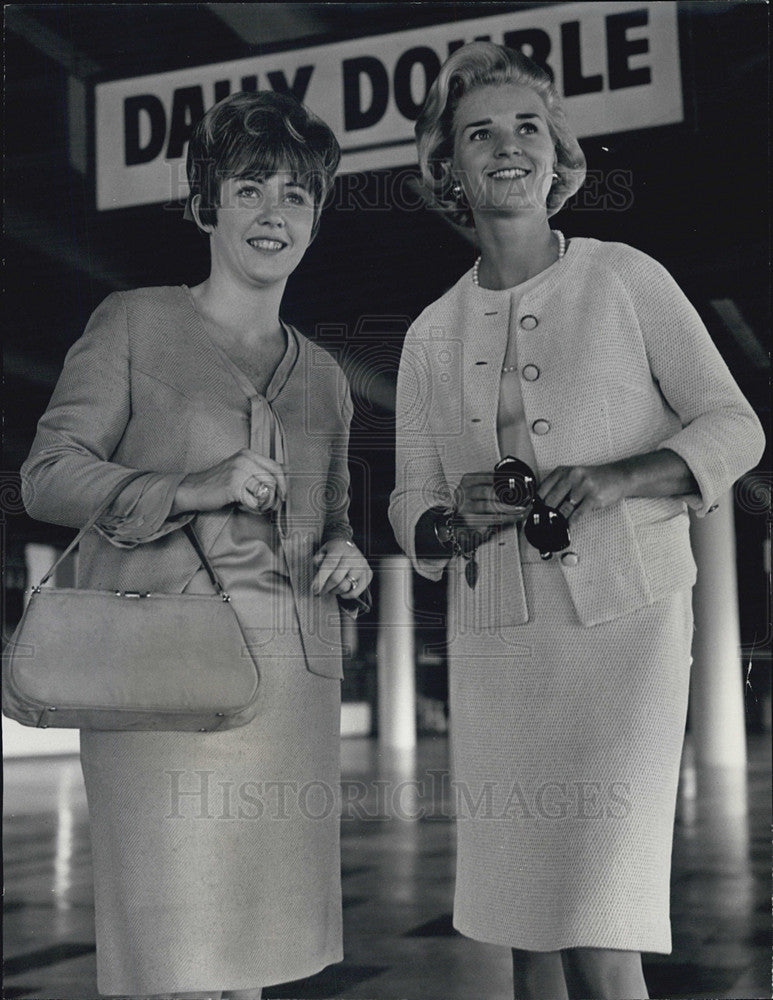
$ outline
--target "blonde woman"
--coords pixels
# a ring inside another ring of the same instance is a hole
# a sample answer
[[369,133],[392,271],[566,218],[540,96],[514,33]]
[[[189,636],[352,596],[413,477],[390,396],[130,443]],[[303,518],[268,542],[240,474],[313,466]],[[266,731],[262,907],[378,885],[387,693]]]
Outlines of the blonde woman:
[[457,221],[474,227],[480,254],[473,267],[415,321],[406,338],[398,381],[396,482],[389,513],[396,536],[418,572],[433,580],[450,573],[449,640],[453,771],[460,794],[454,924],[465,936],[512,948],[515,998],[645,998],[640,952],[670,952],[669,871],[675,800],[687,702],[695,570],[688,534],[688,508],[707,516],[736,479],[759,460],[764,444],[761,427],[688,301],[663,267],[631,246],[560,234],[548,220],[582,184],[586,165],[550,79],[528,57],[482,41],[458,49],[441,68],[416,125],[420,167],[430,195]]

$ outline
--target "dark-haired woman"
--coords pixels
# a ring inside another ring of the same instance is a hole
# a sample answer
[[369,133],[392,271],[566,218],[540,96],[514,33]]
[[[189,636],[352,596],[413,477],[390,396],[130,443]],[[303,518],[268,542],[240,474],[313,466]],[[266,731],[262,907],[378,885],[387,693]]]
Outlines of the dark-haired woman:
[[109,995],[257,998],[264,986],[308,976],[342,957],[338,812],[340,675],[339,601],[351,610],[370,582],[371,570],[354,544],[348,518],[347,445],[352,403],[344,376],[333,360],[278,316],[285,284],[312,240],[341,154],[331,130],[290,97],[265,93],[233,95],[212,108],[195,129],[188,151],[189,215],[210,240],[210,276],[198,287],[155,287],[111,294],[95,311],[82,338],[73,346],[22,473],[28,510],[39,519],[78,527],[130,468],[147,472],[125,488],[81,547],[79,583],[88,587],[209,593],[209,582],[180,526],[195,518],[195,529],[230,594],[260,668],[260,709],[251,724],[223,733],[82,732],[81,754],[89,807],[94,862],[99,991]]
[[[481,42],[463,47],[445,62],[415,126],[424,181],[442,209],[474,228],[481,253],[473,268],[416,320],[406,338],[397,386],[397,481],[389,513],[397,538],[421,574],[436,580],[450,563],[449,651],[453,767],[459,795],[457,880],[453,923],[466,936],[512,947],[516,999],[646,998],[640,951],[670,952],[669,869],[676,791],[686,711],[692,630],[691,589],[696,574],[688,536],[688,505],[702,517],[762,455],[763,432],[696,314],[670,276],[654,260],[629,246],[583,238],[566,239],[547,222],[584,181],[585,161],[551,81],[532,61],[503,47]],[[493,469],[509,456],[512,478],[503,481],[516,505],[498,502]],[[533,508],[528,501],[529,479],[540,484]]]

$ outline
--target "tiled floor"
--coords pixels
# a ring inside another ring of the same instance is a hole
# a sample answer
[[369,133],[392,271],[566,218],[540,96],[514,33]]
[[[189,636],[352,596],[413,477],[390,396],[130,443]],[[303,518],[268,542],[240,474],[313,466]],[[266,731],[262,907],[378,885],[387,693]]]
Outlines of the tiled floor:
[[[449,796],[446,740],[438,738],[421,741],[417,755],[384,754],[373,740],[346,740],[343,745],[344,805],[342,846],[346,961],[308,980],[265,990],[266,999],[332,997],[383,1000],[512,1000],[509,952],[462,938],[451,927],[454,833]],[[671,956],[645,956],[645,971],[653,998],[770,998],[770,766],[768,736],[752,739],[747,783],[719,774],[699,774],[684,761],[674,848],[672,911],[674,950]],[[68,758],[11,761],[5,767],[5,970],[3,998],[80,999],[97,997],[90,864],[85,799],[78,761]]]

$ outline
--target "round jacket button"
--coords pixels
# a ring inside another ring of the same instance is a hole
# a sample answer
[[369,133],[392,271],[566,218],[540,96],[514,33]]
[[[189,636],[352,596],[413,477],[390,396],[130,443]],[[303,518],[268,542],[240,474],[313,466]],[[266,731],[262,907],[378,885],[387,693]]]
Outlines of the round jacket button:
[[548,433],[550,429],[550,425],[548,421],[543,419],[539,419],[533,422],[532,427],[533,432],[537,435],[544,435]]
[[579,562],[579,558],[578,554],[572,551],[568,551],[561,555],[561,561],[563,565],[570,566],[576,566]]
[[520,318],[520,324],[523,329],[532,330],[536,328],[538,324],[538,318],[530,314],[527,314]]
[[524,366],[522,372],[523,378],[528,381],[534,381],[538,379],[540,375],[540,370],[536,365],[528,364]]

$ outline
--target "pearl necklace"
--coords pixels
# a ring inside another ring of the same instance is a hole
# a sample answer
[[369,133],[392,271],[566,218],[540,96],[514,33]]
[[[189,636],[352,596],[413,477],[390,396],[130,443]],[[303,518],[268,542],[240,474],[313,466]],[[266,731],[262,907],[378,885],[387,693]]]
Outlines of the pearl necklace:
[[[558,230],[551,231],[554,233],[558,241],[558,259],[560,260],[564,257],[566,250],[566,241],[563,233]],[[479,278],[479,268],[481,261],[481,257],[479,256],[474,264],[472,272],[472,278],[474,285],[480,287]]]

